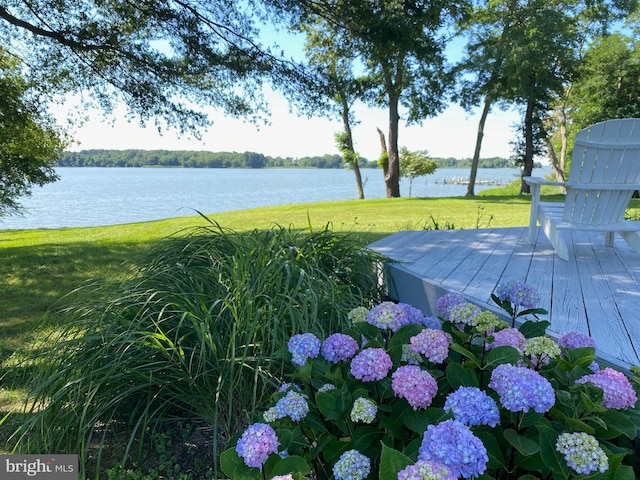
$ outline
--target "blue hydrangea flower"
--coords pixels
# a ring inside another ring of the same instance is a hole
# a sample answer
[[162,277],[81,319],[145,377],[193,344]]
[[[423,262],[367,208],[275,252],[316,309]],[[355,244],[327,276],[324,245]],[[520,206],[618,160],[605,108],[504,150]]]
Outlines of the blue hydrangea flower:
[[460,387],[459,389],[449,394],[446,399],[444,407],[444,411],[453,413],[454,419],[468,426],[488,425],[494,427],[500,422],[500,416],[497,404],[492,398],[483,391],[475,387]]
[[427,328],[438,330],[442,329],[442,321],[438,318],[435,316],[426,316],[428,317],[424,317],[422,324],[424,326]]
[[392,366],[392,361],[390,356],[381,348],[367,348],[356,355],[352,360],[350,366],[350,372],[355,378],[366,382],[381,380],[387,376]]
[[336,333],[331,335],[322,343],[321,352],[324,358],[329,361],[335,363],[351,359],[355,354],[359,347],[357,341],[347,334]]
[[555,393],[550,382],[536,371],[526,367],[515,366],[508,364],[502,364],[494,369],[488,386],[498,393],[502,405],[508,410],[514,412],[527,412],[532,409],[539,413],[547,412],[555,403]]
[[392,389],[397,397],[405,398],[415,411],[419,408],[427,408],[431,403],[438,390],[437,384],[434,378],[426,371],[415,365],[406,365],[398,368],[392,375]]
[[292,356],[292,362],[297,365],[301,366],[305,364],[308,358],[314,358],[318,356],[320,349],[320,341],[313,333],[306,333],[302,334],[298,334],[291,337],[288,343],[288,349]]
[[236,450],[239,456],[243,458],[246,465],[250,467],[260,467],[267,459],[270,454],[278,452],[279,442],[275,430],[269,425],[261,423],[257,423],[249,426],[238,441],[236,446]]
[[584,376],[576,381],[577,384],[592,383],[603,390],[603,400],[602,405],[607,408],[616,409],[633,408],[637,400],[637,395],[629,379],[623,373],[608,367],[593,374]]
[[419,450],[418,459],[440,463],[448,467],[454,477],[473,478],[483,474],[486,470],[488,459],[487,451],[481,440],[472,433],[468,426],[455,420],[448,420],[437,425],[429,425],[423,437],[423,441]]
[[309,411],[309,407],[306,399],[302,394],[290,390],[283,398],[279,399],[274,408],[277,418],[289,417],[294,421],[299,421],[305,418]]
[[581,432],[563,433],[558,437],[556,444],[557,451],[564,455],[565,460],[568,466],[578,474],[588,474],[599,470],[601,474],[608,470],[608,458],[596,439],[591,435]]
[[348,450],[341,455],[340,458],[333,467],[333,472],[336,480],[363,480],[369,475],[371,467],[370,459],[356,450]]
[[449,468],[436,462],[420,460],[414,464],[408,466],[399,472],[397,476],[398,480],[457,480],[457,477],[451,474]]
[[370,424],[374,421],[377,414],[378,409],[376,404],[373,400],[366,398],[360,397],[355,400],[350,413],[350,417],[353,422],[360,422]]
[[440,298],[436,302],[436,309],[440,315],[444,320],[450,320],[451,309],[456,306],[461,304],[466,303],[466,299],[460,294],[453,292],[451,292],[446,294]]
[[535,308],[539,302],[539,294],[533,287],[523,282],[514,280],[498,285],[495,294],[502,301],[508,300],[515,306],[520,306],[529,309]]
[[409,304],[400,302],[397,306],[406,318],[406,324],[414,324],[423,325],[425,321],[425,316],[421,310]]

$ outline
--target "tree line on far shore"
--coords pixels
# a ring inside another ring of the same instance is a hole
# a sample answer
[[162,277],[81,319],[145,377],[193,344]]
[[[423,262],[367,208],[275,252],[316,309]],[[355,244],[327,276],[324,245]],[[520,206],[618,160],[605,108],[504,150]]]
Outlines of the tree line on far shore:
[[[199,151],[145,150],[132,150],[84,150],[76,152],[64,152],[56,165],[63,167],[176,167],[199,168],[345,168],[342,158],[339,154],[296,158],[273,157],[254,152],[221,152]],[[434,158],[440,168],[470,168],[472,158],[458,159],[450,157],[448,158]],[[497,157],[480,159],[479,167],[484,168],[506,168],[515,166],[513,160]],[[362,168],[379,168],[377,161],[372,161],[360,156],[358,164]]]

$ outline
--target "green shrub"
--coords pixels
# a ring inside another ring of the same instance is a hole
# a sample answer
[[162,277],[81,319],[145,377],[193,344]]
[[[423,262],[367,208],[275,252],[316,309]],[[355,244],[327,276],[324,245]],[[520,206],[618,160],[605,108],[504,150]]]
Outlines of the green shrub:
[[217,459],[217,449],[236,431],[245,425],[265,400],[265,392],[280,382],[285,372],[286,342],[292,333],[313,332],[319,335],[342,329],[347,312],[359,304],[370,304],[379,296],[378,281],[382,257],[362,247],[352,236],[334,234],[327,228],[318,232],[301,232],[278,227],[269,230],[238,233],[214,225],[193,229],[163,242],[116,282],[95,282],[73,293],[74,304],[65,309],[68,320],[49,350],[38,360],[42,367],[38,385],[30,395],[28,409],[34,414],[16,435],[20,451],[78,452],[85,461],[88,453],[99,463],[104,445],[112,445],[123,436],[122,459],[143,448],[145,435],[175,420],[200,421],[211,430],[212,459]]

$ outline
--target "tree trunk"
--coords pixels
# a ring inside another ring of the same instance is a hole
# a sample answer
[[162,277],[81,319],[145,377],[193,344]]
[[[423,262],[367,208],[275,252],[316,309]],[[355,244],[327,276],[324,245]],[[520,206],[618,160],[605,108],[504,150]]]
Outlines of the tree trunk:
[[474,196],[474,188],[477,174],[477,170],[480,156],[481,148],[484,132],[485,123],[492,103],[488,95],[486,96],[482,113],[478,126],[476,142],[471,168],[468,186],[466,196]]
[[[528,100],[527,105],[524,122],[525,134],[525,152],[522,176],[530,176],[533,169],[533,155],[534,149],[533,128],[534,100]],[[521,180],[521,194],[526,193],[530,193],[530,186],[525,182]]]
[[388,138],[389,142],[388,153],[388,167],[385,176],[386,191],[388,198],[396,197],[400,197],[399,180],[399,157],[398,140],[399,118],[398,108],[399,100],[399,95],[393,93],[389,93],[389,131]]
[[353,137],[349,119],[349,106],[344,98],[342,101],[342,119],[347,138],[347,147],[351,155],[351,164],[353,168],[356,180],[356,186],[358,195],[358,199],[364,199],[364,193],[361,174],[358,162],[358,155],[355,154],[354,148]]
[[382,168],[383,172],[383,178],[386,178],[388,167],[388,154],[385,136],[384,132],[378,127],[376,127],[379,137],[381,148],[381,154],[379,158],[378,162]]

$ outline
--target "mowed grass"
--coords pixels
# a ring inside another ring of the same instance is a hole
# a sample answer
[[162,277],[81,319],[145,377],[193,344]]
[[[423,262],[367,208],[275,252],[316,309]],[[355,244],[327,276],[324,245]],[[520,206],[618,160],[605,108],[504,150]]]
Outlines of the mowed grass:
[[[154,243],[193,227],[209,224],[206,218],[195,215],[158,221],[103,227],[0,231],[0,280],[1,284],[0,307],[0,362],[4,361],[29,339],[30,333],[39,318],[58,303],[62,297],[92,278],[104,278],[122,274],[127,262],[133,261]],[[266,229],[276,225],[298,229],[319,228],[329,225],[333,231],[354,233],[359,236],[365,244],[400,230],[418,230],[428,228],[480,228],[525,225],[528,220],[529,198],[522,196],[480,196],[472,198],[408,198],[341,201],[288,205],[212,214],[208,219],[232,230]]]
[[[239,231],[270,228],[276,225],[296,229],[321,229],[327,226],[333,231],[355,234],[364,245],[397,231],[443,228],[465,229],[525,226],[529,219],[530,197],[504,193],[466,198],[408,198],[341,201],[288,205],[212,214],[205,217],[198,215],[148,222],[103,227],[0,231],[0,393],[0,420],[6,412],[19,410],[23,395],[31,388],[29,371],[17,368],[19,359],[48,346],[33,344],[39,319],[49,311],[49,325],[62,324],[66,319],[54,310],[64,302],[65,295],[92,279],[122,276],[131,264],[157,242],[172,235],[179,235],[194,227],[207,225],[212,221],[228,229]],[[13,430],[10,421],[0,428],[0,439]],[[640,205],[635,199],[636,212]],[[20,421],[16,415],[12,422]],[[0,441],[0,453],[4,445]]]

